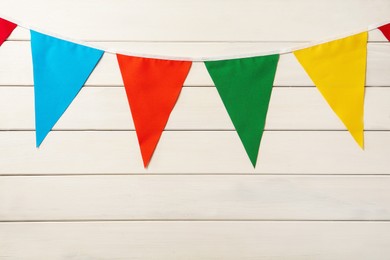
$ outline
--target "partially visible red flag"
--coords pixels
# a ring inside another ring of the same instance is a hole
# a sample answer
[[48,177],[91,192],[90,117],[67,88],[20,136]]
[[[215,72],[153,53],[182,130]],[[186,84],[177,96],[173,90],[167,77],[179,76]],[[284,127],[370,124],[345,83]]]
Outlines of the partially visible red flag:
[[384,35],[387,39],[389,42],[390,40],[390,23],[379,27],[378,28]]
[[188,61],[181,61],[154,59],[128,56],[117,54],[118,61],[129,103],[135,127],[145,168],[147,167],[170,115],[174,107],[190,69],[192,62]]
[[2,18],[0,18],[0,46],[2,45],[5,40],[9,37],[12,32],[17,26],[17,25],[9,21]]

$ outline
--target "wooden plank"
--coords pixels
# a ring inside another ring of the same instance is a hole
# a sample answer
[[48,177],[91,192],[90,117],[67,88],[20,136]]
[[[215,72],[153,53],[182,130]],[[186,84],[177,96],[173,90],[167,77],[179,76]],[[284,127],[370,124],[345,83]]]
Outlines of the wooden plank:
[[[270,104],[266,126],[266,130],[345,130],[344,126],[330,108],[317,89],[310,87],[303,87],[299,88],[274,88]],[[53,129],[60,130],[134,130],[134,127],[124,88],[101,87],[97,88],[90,87],[82,89],[79,95]],[[235,130],[215,88],[197,87],[183,89],[177,104],[165,129],[169,130]],[[33,89],[29,87],[0,87],[0,130],[35,130],[34,113],[34,104]],[[365,130],[390,130],[390,88],[366,88],[365,117]]]
[[[370,25],[389,19],[390,3],[386,0],[376,0],[375,2],[364,0],[344,1],[332,0],[317,2],[306,0],[285,1],[281,0],[249,0],[244,2],[236,0],[214,1],[203,0],[182,2],[178,0],[157,1],[153,0],[138,1],[134,0],[120,1],[113,3],[103,0],[87,1],[69,1],[53,0],[49,2],[45,0],[35,0],[33,5],[29,0],[1,0],[0,7],[4,15],[20,20],[25,23],[64,35],[81,39],[94,40],[111,40],[174,41],[251,41],[255,40],[268,41],[282,41],[288,39],[292,41],[313,40],[330,37],[353,30],[363,29]],[[107,14],[115,14],[107,18]]]
[[262,176],[251,175],[229,176],[186,176],[182,175],[164,176],[136,175],[138,176],[78,176],[0,177],[0,221],[65,220],[187,220],[345,220],[390,220],[390,194],[388,190],[390,183],[390,176]]
[[34,132],[0,132],[0,174],[55,174],[64,173],[68,174],[113,173],[156,173],[167,174],[172,173],[185,174],[198,173],[233,174],[238,173],[315,174],[388,174],[390,163],[388,157],[390,146],[390,132],[365,132],[365,151],[361,151],[347,131],[268,131],[264,133],[257,168],[253,169],[241,143],[236,133],[232,131],[171,131],[164,132],[148,170],[143,169],[135,132],[121,131],[94,132],[84,131],[57,131],[50,133],[41,147],[36,150]]
[[[259,44],[268,43],[270,44],[271,50],[281,47],[280,44],[292,40],[285,40],[289,38],[282,38],[278,40],[268,40],[264,39],[246,41],[241,39],[237,39],[236,41],[230,41],[216,40],[212,41],[204,39],[204,40],[195,39],[191,41],[176,40],[148,40],[150,41],[142,40],[134,40],[134,38],[130,38],[127,40],[118,40],[114,39],[120,47],[121,42],[127,41],[128,42],[132,42],[135,46],[140,45],[144,45],[148,46],[150,44],[167,45],[164,43],[174,44],[178,42],[183,43],[208,43],[212,42],[219,43],[233,42],[240,43],[245,43],[249,45],[253,43]],[[26,41],[30,39],[30,32],[28,29],[21,27],[17,27],[9,37],[8,40],[11,41]],[[374,42],[389,42],[385,37],[381,31],[376,29],[376,30],[369,31],[369,41]],[[304,37],[305,40],[295,40],[295,45],[310,42],[316,41],[327,40],[324,38],[315,38],[308,40],[307,37]],[[60,36],[67,37],[71,37],[74,33],[73,27],[68,35],[62,34]],[[73,38],[74,40],[81,41],[86,41],[85,35],[81,35],[81,38]],[[339,36],[329,31],[329,37],[334,37]],[[98,38],[94,40],[100,40],[96,45],[101,46],[102,40]],[[351,32],[356,30],[358,28],[351,25]],[[40,29],[45,30],[48,28],[45,24]],[[34,27],[35,24],[23,24]],[[339,33],[343,34],[348,33],[346,30]],[[215,51],[209,55],[216,55]],[[103,36],[107,41],[112,39],[107,38]],[[224,50],[218,49],[217,48],[216,52]],[[10,18],[14,18],[17,16],[12,16]],[[20,20],[20,21],[24,22],[24,19]],[[291,30],[286,33],[293,32]],[[203,51],[200,55],[204,55]],[[363,28],[367,25],[363,25],[362,28]],[[56,33],[51,31],[50,33]],[[196,51],[198,48],[197,49],[192,51]],[[79,28],[78,26],[76,30]]]
[[[124,50],[132,50],[139,53],[148,52],[158,54],[175,55],[190,55],[192,54],[201,56],[201,53],[217,53],[218,55],[227,54],[242,54],[253,53],[257,51],[268,50],[272,49],[272,44],[268,43],[168,43],[151,43],[144,45],[144,43],[110,43],[103,44],[107,46],[115,46]],[[0,50],[0,85],[32,85],[33,83],[30,42],[11,42],[9,41],[4,43]],[[390,86],[390,73],[388,73],[390,66],[390,44],[386,43],[370,43],[368,47],[367,86]],[[312,82],[295,58],[293,54],[281,55],[276,75],[275,82],[275,86],[313,86]],[[115,55],[111,54],[105,54],[93,73],[91,75],[86,84],[88,85],[109,86],[122,86],[123,84]],[[187,86],[212,86],[213,83],[203,63],[194,63],[185,84]],[[294,46],[297,44],[289,43],[278,43],[277,46]]]
[[225,259],[230,260],[243,259],[276,260],[291,259],[295,260],[310,259],[332,259],[337,260],[352,259],[361,260],[372,259],[376,260],[385,259],[390,253],[390,223],[386,222],[244,222],[237,221],[233,222],[225,221],[221,222],[131,222],[53,223],[0,223],[0,244],[2,248],[0,255],[2,259],[38,260],[45,259],[170,259]]
[[[39,149],[34,148],[32,76],[28,30],[18,28],[0,50],[0,171],[0,185],[0,259],[34,260],[49,259],[253,259],[281,260],[330,259],[385,259],[390,255],[389,186],[390,108],[388,104],[390,85],[390,45],[377,29],[370,33],[367,79],[366,128],[366,137],[366,151],[361,151],[334,115],[314,88],[300,88],[314,85],[291,54],[282,56],[274,85],[291,88],[276,88],[272,98],[267,129],[264,136],[257,169],[253,169],[220,101],[202,62],[194,64],[182,95],[148,169],[144,170],[124,93],[115,55],[105,55],[77,99]],[[388,0],[319,1],[299,0],[289,2],[283,0],[167,1],[47,0],[1,0],[1,13],[61,35],[89,41],[100,46],[138,53],[181,56],[215,56],[253,53],[299,45],[307,41],[324,39],[388,19],[390,4]]]

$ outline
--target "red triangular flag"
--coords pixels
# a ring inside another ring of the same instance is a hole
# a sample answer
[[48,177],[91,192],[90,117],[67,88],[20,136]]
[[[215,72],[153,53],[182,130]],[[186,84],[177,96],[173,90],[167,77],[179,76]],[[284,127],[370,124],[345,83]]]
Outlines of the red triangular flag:
[[117,57],[130,107],[135,127],[145,168],[147,167],[167,122],[171,112],[175,105],[191,66],[192,62],[154,59],[128,56],[117,54]]
[[387,39],[389,42],[390,40],[390,23],[379,27],[378,28],[384,35]]
[[17,26],[17,25],[13,23],[2,18],[0,18],[0,47],[3,43],[9,36],[12,32]]

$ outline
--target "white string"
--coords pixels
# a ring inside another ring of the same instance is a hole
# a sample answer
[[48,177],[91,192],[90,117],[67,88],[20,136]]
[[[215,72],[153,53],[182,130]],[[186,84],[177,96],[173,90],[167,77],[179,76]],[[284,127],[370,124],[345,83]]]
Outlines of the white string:
[[142,53],[136,53],[112,49],[110,48],[103,48],[99,46],[89,43],[60,35],[27,25],[26,25],[19,21],[10,18],[6,16],[1,15],[0,17],[16,24],[20,27],[29,30],[33,30],[43,34],[47,35],[64,40],[82,45],[101,50],[107,53],[116,54],[121,54],[129,56],[148,58],[162,59],[167,60],[174,60],[187,61],[198,62],[211,61],[224,60],[253,57],[270,55],[273,54],[279,54],[281,55],[291,53],[294,51],[314,46],[320,44],[347,37],[356,34],[370,31],[374,30],[383,25],[390,23],[390,21],[386,21],[381,23],[375,24],[370,25],[365,28],[340,35],[330,38],[319,41],[302,44],[298,46],[276,50],[246,54],[231,55],[212,57],[195,57],[173,56],[157,55]]

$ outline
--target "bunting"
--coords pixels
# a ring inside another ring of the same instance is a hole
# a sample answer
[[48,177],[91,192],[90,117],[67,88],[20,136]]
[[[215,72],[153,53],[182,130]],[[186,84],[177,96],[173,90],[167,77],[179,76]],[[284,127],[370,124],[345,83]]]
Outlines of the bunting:
[[162,133],[166,125],[171,112],[173,109],[178,98],[185,80],[189,72],[192,63],[187,61],[180,61],[153,59],[128,56],[117,54],[117,58],[125,87],[132,115],[145,168],[147,167],[153,154]]
[[56,38],[31,30],[31,45],[33,65],[35,106],[36,140],[36,145],[38,148],[44,139],[74,99],[84,84],[102,56],[104,52],[100,50],[95,49]]
[[[215,86],[247,154],[253,166],[256,167],[261,141],[266,123],[267,114],[280,55],[293,53],[331,108],[340,119],[360,147],[364,148],[364,93],[366,74],[368,32],[377,28],[390,42],[390,23],[379,26],[373,26],[367,31],[302,49],[291,49],[275,51],[273,55],[259,54],[242,58],[238,57],[198,58],[163,57],[151,55],[147,58],[120,54],[112,50],[108,51],[91,47],[87,44],[82,44],[52,36],[21,26],[30,30],[34,86],[36,144],[38,148],[43,141],[76,97],[106,51],[116,55],[134,124],[144,165],[147,168],[180,94],[193,62],[203,62]],[[0,18],[0,47],[18,25],[13,22]]]
[[4,19],[0,18],[0,47],[3,43],[10,35],[17,26],[16,24]]
[[332,109],[338,116],[361,148],[363,148],[364,144],[363,130],[364,130],[363,118],[364,102],[364,92],[366,72],[367,46],[367,41],[368,35],[366,31],[352,36],[303,49],[294,52],[294,54]]
[[383,34],[387,39],[389,42],[390,40],[390,23],[387,24],[379,27],[378,28]]
[[226,109],[241,140],[253,166],[256,166],[259,148],[264,129],[267,113],[279,56],[279,54],[266,56],[227,60],[205,62],[208,71],[217,89]]

